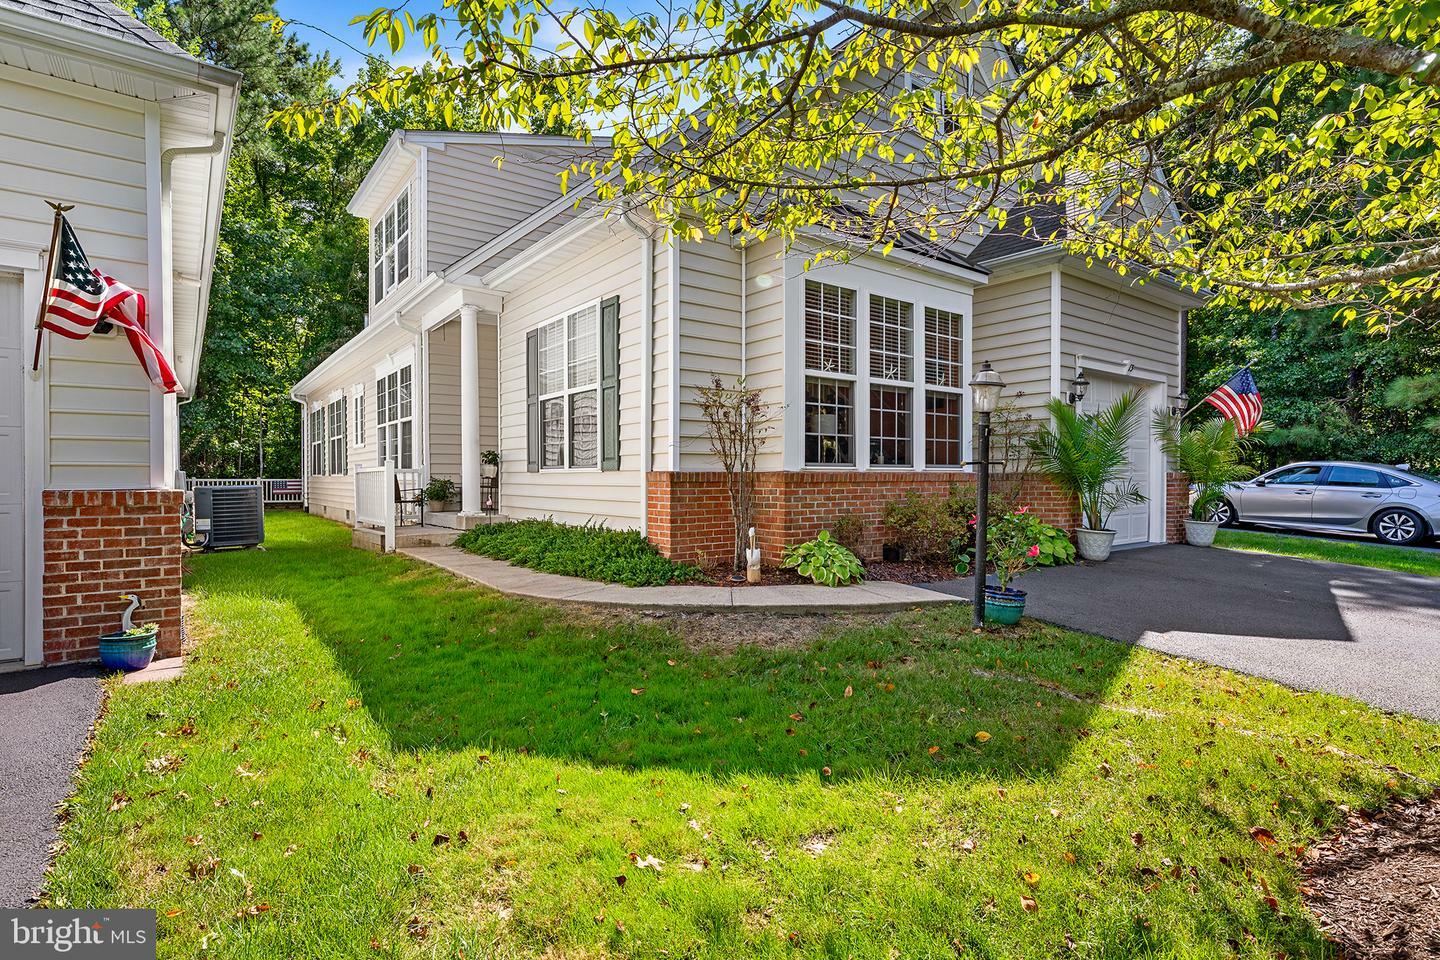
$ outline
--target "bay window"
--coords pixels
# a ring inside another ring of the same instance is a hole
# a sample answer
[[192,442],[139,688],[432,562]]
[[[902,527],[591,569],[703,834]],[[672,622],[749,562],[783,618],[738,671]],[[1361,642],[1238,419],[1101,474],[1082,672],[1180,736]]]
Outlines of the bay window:
[[599,465],[599,313],[597,304],[589,304],[538,329],[538,389],[540,409],[540,468],[593,468]]
[[412,395],[413,373],[411,365],[406,365],[376,380],[377,449],[377,463],[382,466],[388,462],[401,469],[413,468],[413,412]]
[[384,213],[372,222],[371,248],[372,268],[372,285],[374,302],[378,303],[394,288],[408,279],[411,271],[410,258],[411,239],[410,194],[408,185]]

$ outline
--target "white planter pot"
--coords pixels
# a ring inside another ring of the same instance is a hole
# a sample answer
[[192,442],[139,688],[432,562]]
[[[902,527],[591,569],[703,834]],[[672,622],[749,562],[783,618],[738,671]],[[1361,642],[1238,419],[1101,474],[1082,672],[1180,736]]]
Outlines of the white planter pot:
[[481,463],[480,468],[480,474],[482,478],[495,478],[498,474],[498,464]]
[[1187,543],[1199,547],[1210,547],[1213,543],[1220,524],[1216,521],[1207,521],[1187,519],[1184,522]]
[[1106,530],[1094,530],[1082,528],[1076,530],[1077,549],[1080,556],[1087,561],[1096,562],[1106,561],[1111,553],[1113,542],[1116,536],[1116,531]]

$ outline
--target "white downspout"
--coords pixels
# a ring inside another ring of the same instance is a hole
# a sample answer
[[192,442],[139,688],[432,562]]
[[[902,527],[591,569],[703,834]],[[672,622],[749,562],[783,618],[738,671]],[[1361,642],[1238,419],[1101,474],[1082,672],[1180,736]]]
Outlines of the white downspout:
[[653,444],[654,283],[654,266],[655,244],[653,235],[639,226],[632,220],[630,210],[621,215],[625,223],[640,236],[642,243],[642,327],[641,402],[640,503],[640,533],[648,537],[648,475],[652,468]]
[[740,248],[740,302],[739,306],[740,318],[740,377],[743,382],[747,374],[748,348],[748,308],[747,304],[748,290],[748,246],[743,244]]

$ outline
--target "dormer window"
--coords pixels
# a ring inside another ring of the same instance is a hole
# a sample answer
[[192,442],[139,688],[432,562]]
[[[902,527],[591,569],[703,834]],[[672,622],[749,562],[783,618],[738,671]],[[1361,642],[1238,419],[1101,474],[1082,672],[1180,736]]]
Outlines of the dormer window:
[[408,279],[411,271],[410,256],[410,198],[408,185],[384,213],[372,223],[372,283],[374,302],[378,303],[397,286]]

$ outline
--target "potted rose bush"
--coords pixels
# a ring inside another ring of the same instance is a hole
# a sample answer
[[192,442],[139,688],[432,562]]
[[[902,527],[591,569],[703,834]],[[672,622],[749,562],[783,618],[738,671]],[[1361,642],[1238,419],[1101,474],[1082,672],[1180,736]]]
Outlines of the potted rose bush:
[[1008,626],[1017,623],[1023,614],[1027,593],[1011,586],[1016,579],[1036,566],[1073,563],[1074,548],[1062,531],[1040,520],[1024,505],[1013,510],[1001,512],[991,517],[988,524],[986,554],[989,565],[993,568],[996,585],[987,584],[985,588],[985,619]]

